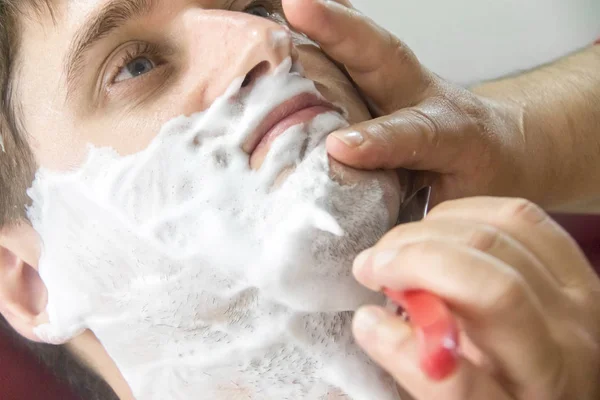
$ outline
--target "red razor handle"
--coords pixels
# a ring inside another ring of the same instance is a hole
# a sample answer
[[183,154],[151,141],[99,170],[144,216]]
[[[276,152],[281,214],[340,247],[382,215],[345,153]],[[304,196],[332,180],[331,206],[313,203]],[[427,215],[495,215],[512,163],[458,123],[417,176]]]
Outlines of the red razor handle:
[[434,380],[443,380],[454,372],[458,363],[459,331],[454,318],[446,304],[438,297],[430,293],[420,290],[400,292],[384,288],[384,293],[387,297],[406,311],[414,328],[418,343],[421,367],[428,377]]

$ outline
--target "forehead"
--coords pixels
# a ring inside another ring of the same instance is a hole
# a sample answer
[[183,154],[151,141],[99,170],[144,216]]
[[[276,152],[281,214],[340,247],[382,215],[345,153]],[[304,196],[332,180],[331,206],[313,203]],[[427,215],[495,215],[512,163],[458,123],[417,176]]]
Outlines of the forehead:
[[124,15],[133,13],[137,13],[158,6],[177,3],[182,1],[176,0],[55,0],[55,10],[53,10],[55,19],[60,20],[59,27],[68,30],[82,26],[93,16],[103,12],[111,10],[116,18],[120,14]]
[[157,9],[171,10],[192,3],[196,6],[209,9],[227,7],[237,0],[29,0],[24,3],[28,16],[33,18],[27,18],[25,24],[32,22],[45,24],[52,21],[55,27],[63,31],[68,31],[82,26],[90,18],[105,11],[112,11],[113,16],[135,14],[146,10]]
[[233,0],[56,0],[55,2],[59,9],[67,15],[75,16],[73,15],[81,16],[88,15],[114,6],[124,11],[130,11],[143,10],[158,7],[179,6],[193,3],[197,6],[207,8],[223,7],[225,5],[236,2]]

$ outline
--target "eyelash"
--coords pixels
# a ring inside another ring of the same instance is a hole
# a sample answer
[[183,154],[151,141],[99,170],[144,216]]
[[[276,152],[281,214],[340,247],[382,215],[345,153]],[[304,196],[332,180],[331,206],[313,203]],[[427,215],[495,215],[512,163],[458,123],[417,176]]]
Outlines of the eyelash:
[[158,45],[145,42],[136,42],[134,46],[129,46],[123,55],[122,55],[110,77],[109,84],[117,84],[115,80],[120,72],[130,63],[135,60],[142,57],[146,57],[154,63],[155,68],[159,67],[162,63],[161,56],[161,51]]
[[282,12],[282,7],[280,6],[281,2],[280,1],[270,0],[254,0],[256,1],[251,1],[245,6],[243,10],[245,11],[250,8],[260,6],[265,7],[265,9],[267,9],[270,14]]

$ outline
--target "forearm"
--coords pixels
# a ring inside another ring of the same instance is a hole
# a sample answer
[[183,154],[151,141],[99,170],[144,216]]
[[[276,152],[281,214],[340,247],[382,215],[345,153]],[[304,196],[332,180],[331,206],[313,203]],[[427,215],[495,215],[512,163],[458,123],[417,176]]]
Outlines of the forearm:
[[595,46],[536,70],[513,77],[484,84],[473,90],[480,95],[503,102],[507,101],[517,105],[521,112],[520,116],[526,150],[530,155],[532,167],[541,171],[537,182],[543,189],[538,198],[543,205],[553,210],[573,211],[600,212],[600,46]]

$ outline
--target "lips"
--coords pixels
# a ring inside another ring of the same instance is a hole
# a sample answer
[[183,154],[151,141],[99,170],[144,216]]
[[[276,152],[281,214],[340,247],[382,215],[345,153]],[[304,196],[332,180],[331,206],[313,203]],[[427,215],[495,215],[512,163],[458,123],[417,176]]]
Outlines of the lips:
[[252,169],[259,169],[267,155],[274,140],[286,131],[293,126],[310,122],[316,117],[321,114],[334,111],[339,112],[333,105],[319,98],[315,95],[310,93],[304,93],[293,98],[283,103],[268,114],[267,116],[254,132],[243,145],[243,149],[250,155],[250,165]]

